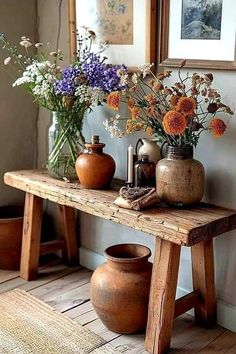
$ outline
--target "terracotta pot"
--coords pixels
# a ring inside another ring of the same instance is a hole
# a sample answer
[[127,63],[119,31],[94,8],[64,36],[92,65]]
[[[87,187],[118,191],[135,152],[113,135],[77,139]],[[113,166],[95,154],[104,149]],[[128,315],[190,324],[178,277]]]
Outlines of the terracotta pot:
[[[156,140],[154,140],[146,138],[141,138],[143,139],[139,139],[136,145],[136,154],[139,156],[143,155],[147,155],[149,156],[149,160],[154,162],[155,163],[156,163],[161,159],[160,148],[157,143]],[[142,145],[138,150],[139,143],[143,144]]]
[[0,269],[9,270],[18,270],[20,266],[21,248],[22,239],[23,217],[23,208],[19,207],[9,206],[4,207],[0,207]]
[[119,333],[134,333],[143,331],[146,327],[149,295],[151,276],[152,264],[148,262],[151,252],[147,247],[135,244],[119,244],[110,247],[105,250],[105,255],[107,259],[106,263],[97,268],[93,274],[91,281],[90,290],[91,301],[99,317],[106,327],[112,331]]
[[115,162],[111,156],[102,152],[105,144],[99,142],[99,136],[92,136],[92,142],[85,144],[85,146],[88,152],[83,153],[77,158],[75,167],[80,183],[84,188],[97,189],[105,189],[109,187],[113,177],[116,167]]
[[193,147],[177,147],[167,146],[167,157],[159,161],[156,167],[156,182],[157,194],[160,199],[170,205],[182,207],[183,206],[188,206],[193,205],[201,201],[204,193],[204,182],[205,174],[203,165],[198,161],[193,158]]

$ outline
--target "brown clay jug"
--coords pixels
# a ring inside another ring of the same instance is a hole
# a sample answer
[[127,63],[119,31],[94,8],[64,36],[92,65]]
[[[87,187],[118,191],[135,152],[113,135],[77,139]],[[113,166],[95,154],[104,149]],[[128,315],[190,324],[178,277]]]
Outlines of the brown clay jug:
[[80,154],[76,161],[76,170],[80,183],[84,188],[97,189],[104,189],[108,188],[112,180],[116,167],[115,162],[111,156],[102,152],[105,144],[99,142],[99,136],[93,134],[91,143],[86,143],[85,145],[87,152]]
[[156,186],[157,194],[161,201],[173,206],[181,207],[193,205],[201,201],[204,193],[204,178],[205,174],[203,165],[198,161],[193,158],[193,147],[191,146],[180,147],[168,146],[167,149],[167,157],[159,161],[156,167]]
[[91,301],[99,317],[105,326],[112,331],[119,333],[137,333],[145,330],[147,319],[149,294],[152,268],[152,264],[148,260],[151,254],[150,249],[142,245],[134,244],[119,244],[110,247],[105,250],[105,255],[108,261],[96,269],[91,279],[90,290]]

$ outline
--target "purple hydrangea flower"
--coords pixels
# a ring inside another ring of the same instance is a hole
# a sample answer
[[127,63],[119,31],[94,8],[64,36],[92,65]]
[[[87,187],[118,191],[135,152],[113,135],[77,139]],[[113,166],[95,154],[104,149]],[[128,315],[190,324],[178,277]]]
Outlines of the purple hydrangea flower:
[[114,66],[104,63],[104,59],[101,59],[100,55],[94,54],[95,53],[90,53],[82,65],[82,69],[84,73],[87,77],[89,82],[89,85],[95,88],[100,88],[107,92],[109,92],[124,89],[126,88],[126,85],[120,85],[120,79],[117,74],[117,70],[121,69],[127,71],[127,67],[123,65],[119,66]]
[[54,85],[55,93],[59,95],[60,94],[64,96],[73,96],[75,91],[75,85],[73,81],[72,80],[68,80],[64,78],[61,80],[56,81]]
[[73,81],[81,72],[79,68],[77,67],[66,67],[65,69],[64,67],[63,74],[63,79],[69,80]]

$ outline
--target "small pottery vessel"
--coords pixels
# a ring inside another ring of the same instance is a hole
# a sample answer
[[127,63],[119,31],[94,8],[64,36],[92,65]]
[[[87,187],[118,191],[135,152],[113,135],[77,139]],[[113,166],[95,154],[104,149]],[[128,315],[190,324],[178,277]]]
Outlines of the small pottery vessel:
[[77,175],[81,184],[84,188],[97,189],[104,189],[108,188],[112,180],[116,167],[115,162],[111,156],[102,152],[105,144],[99,142],[99,136],[93,135],[91,143],[86,143],[85,145],[87,152],[82,153],[77,159],[75,164]]
[[150,249],[142,245],[134,244],[119,244],[110,247],[105,250],[105,255],[108,261],[96,269],[91,279],[90,290],[91,301],[99,317],[106,327],[112,331],[119,333],[134,333],[144,331],[147,322],[148,304],[151,278],[152,264],[147,261],[151,254]]
[[179,147],[167,146],[167,157],[159,161],[156,167],[156,182],[157,194],[160,199],[170,205],[182,207],[183,206],[188,206],[193,205],[201,201],[204,193],[204,182],[205,174],[203,165],[198,161],[193,158],[193,146],[183,147]]
[[156,183],[155,176],[156,165],[153,161],[149,161],[149,156],[147,155],[141,155],[141,159],[136,162],[134,168],[134,183],[135,187],[155,187]]
[[[155,163],[156,163],[161,159],[160,148],[157,144],[156,140],[154,140],[146,138],[141,138],[143,139],[139,139],[136,145],[136,153],[139,157],[142,155],[147,155],[149,156],[149,160]],[[138,149],[138,147],[141,142],[142,146]]]

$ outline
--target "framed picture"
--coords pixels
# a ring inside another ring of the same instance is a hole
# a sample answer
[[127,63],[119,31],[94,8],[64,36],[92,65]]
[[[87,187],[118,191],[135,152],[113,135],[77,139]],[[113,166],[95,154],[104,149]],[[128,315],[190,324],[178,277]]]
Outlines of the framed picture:
[[235,6],[235,0],[160,0],[160,66],[179,66],[183,59],[187,59],[185,67],[232,70],[236,70],[235,46],[236,24],[236,12],[233,10]]
[[94,31],[97,36],[94,46],[94,50],[99,47],[99,42],[107,42],[109,45],[104,54],[112,64],[119,64],[123,63],[128,66],[129,70],[134,71],[140,65],[144,63],[155,63],[157,55],[156,42],[156,0],[90,0],[86,1],[76,0],[69,0],[70,45],[72,56],[76,51],[76,41],[75,30],[80,31],[81,27],[85,26]]

